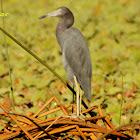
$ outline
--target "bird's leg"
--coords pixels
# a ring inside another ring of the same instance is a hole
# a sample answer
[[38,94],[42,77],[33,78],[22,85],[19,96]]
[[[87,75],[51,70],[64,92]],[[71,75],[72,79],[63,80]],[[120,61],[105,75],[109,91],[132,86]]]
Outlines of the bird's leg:
[[[82,119],[86,117],[82,114],[81,113],[81,106],[82,94],[82,90],[81,92],[81,96],[80,93],[80,87],[75,76],[74,77],[73,76],[76,88],[76,101],[77,99],[76,103],[76,107],[77,107],[76,111],[76,115],[74,114],[73,113],[71,117],[71,115],[69,116],[64,116],[66,117],[75,118],[79,117],[78,118],[84,121],[86,120]],[[81,115],[81,116],[80,117],[80,115]]]
[[77,103],[76,101],[77,107],[77,114],[76,114],[78,118],[80,114],[80,110],[79,106],[80,108],[79,104],[80,106],[79,95],[80,95],[79,92],[79,88],[77,80],[75,76],[74,75],[74,79],[76,88],[76,97]]
[[79,97],[80,95],[79,99],[80,97],[79,101],[80,99],[79,105],[79,109],[80,107],[79,112],[80,115],[81,113],[81,111],[82,99],[83,94],[81,88],[80,90],[79,93],[80,91]]
[[[75,101],[75,96],[73,92],[73,96],[72,103],[73,105]],[[72,112],[73,114],[73,110],[74,110],[72,106]],[[74,84],[73,86],[73,91],[74,89]]]

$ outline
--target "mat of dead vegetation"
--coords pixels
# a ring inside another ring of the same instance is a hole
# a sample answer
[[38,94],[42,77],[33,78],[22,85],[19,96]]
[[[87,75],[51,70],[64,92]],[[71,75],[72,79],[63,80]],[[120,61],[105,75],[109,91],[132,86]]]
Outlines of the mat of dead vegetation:
[[[76,112],[76,108],[73,104],[65,105],[65,106],[60,103],[58,99],[54,96],[41,107],[39,111],[34,114],[27,115],[21,114],[13,110],[9,110],[4,106],[1,103],[0,106],[3,111],[1,112],[0,113],[1,121],[3,121],[7,120],[7,122],[5,126],[0,132],[0,140],[5,140],[17,138],[21,140],[28,139],[36,140],[39,139],[51,139],[55,140],[56,139],[60,140],[67,139],[67,140],[74,139],[81,139],[102,140],[100,139],[107,140],[122,140],[139,139],[132,136],[132,130],[137,132],[138,133],[140,128],[140,124],[138,123],[134,123],[126,125],[121,126],[116,128],[115,127],[112,123],[107,116],[104,115],[100,107],[101,106],[94,106],[85,110],[82,111],[82,114],[80,118],[76,118],[72,113],[72,107],[74,112],[73,114]],[[44,112],[44,109],[54,100],[58,105],[58,107],[48,111]],[[42,121],[41,117],[49,115],[49,114],[59,112],[57,111],[62,111],[62,113],[57,117],[48,118],[43,120]],[[97,116],[91,117],[90,118],[88,113],[93,111],[95,110],[99,111],[98,112]]]

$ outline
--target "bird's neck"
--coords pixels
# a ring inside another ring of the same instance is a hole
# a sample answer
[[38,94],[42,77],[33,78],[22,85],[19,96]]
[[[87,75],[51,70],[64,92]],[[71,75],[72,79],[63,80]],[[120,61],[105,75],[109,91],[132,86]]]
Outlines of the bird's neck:
[[74,18],[73,15],[67,15],[65,18],[64,16],[60,22],[59,20],[59,22],[56,29],[56,35],[57,37],[67,29],[71,27],[72,26],[74,22]]

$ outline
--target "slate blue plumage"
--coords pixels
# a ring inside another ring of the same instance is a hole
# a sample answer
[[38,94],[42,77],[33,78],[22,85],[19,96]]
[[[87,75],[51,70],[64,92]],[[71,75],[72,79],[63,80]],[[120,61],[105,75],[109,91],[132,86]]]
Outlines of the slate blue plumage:
[[57,40],[61,48],[62,52],[63,60],[63,64],[67,74],[68,79],[73,83],[74,83],[74,78],[72,77],[76,76],[76,78],[84,92],[85,95],[88,101],[89,100],[90,102],[91,94],[91,82],[92,70],[91,57],[89,51],[88,46],[85,39],[80,31],[72,26],[74,22],[74,17],[71,11],[66,7],[59,7],[53,12],[49,14],[40,17],[40,19],[45,17],[50,16],[58,17],[62,18],[59,22],[56,29],[56,34]]

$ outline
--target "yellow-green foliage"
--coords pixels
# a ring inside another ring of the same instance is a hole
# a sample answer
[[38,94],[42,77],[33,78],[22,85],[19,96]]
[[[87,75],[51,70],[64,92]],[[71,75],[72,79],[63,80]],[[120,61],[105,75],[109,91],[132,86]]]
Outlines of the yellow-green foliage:
[[[130,91],[131,97],[125,95],[123,107],[123,116],[128,116],[122,118],[124,122],[135,121],[139,120],[138,115],[138,111],[140,111],[139,104],[140,100],[138,95],[140,92],[140,0],[79,0],[81,1],[75,0],[61,0],[56,1],[48,0],[41,0],[37,1],[31,0],[12,0],[8,1],[3,1],[3,8],[6,13],[10,13],[5,18],[5,22],[6,30],[18,40],[29,48],[49,65],[66,80],[67,78],[62,63],[62,57],[60,48],[56,40],[55,31],[57,23],[60,19],[51,17],[40,20],[37,18],[52,11],[61,6],[69,7],[75,16],[75,20],[74,27],[78,28],[83,34],[87,40],[91,55],[93,72],[92,83],[92,97],[90,107],[94,105],[100,105],[104,109],[104,113],[112,115],[115,124],[118,123],[119,117],[121,95],[122,89],[125,93]],[[29,101],[33,103],[33,108],[36,108],[37,103],[37,99],[41,98],[44,102],[54,95],[58,97],[63,104],[69,104],[72,100],[72,94],[67,88],[66,93],[63,83],[56,78],[52,73],[39,63],[31,56],[21,48],[17,44],[7,37],[7,43],[8,49],[12,72],[12,77],[15,95],[15,100],[18,104]],[[6,59],[6,55],[4,45],[3,35],[0,31],[0,76],[8,71],[8,67]],[[10,84],[8,75],[0,79],[0,88],[1,101],[9,92]],[[2,17],[0,17],[0,26],[3,27],[2,21]],[[28,112],[27,107],[24,111]],[[36,111],[36,109],[31,109],[29,110]],[[122,77],[123,79],[123,88],[122,85]],[[25,95],[23,97],[18,95]]]

